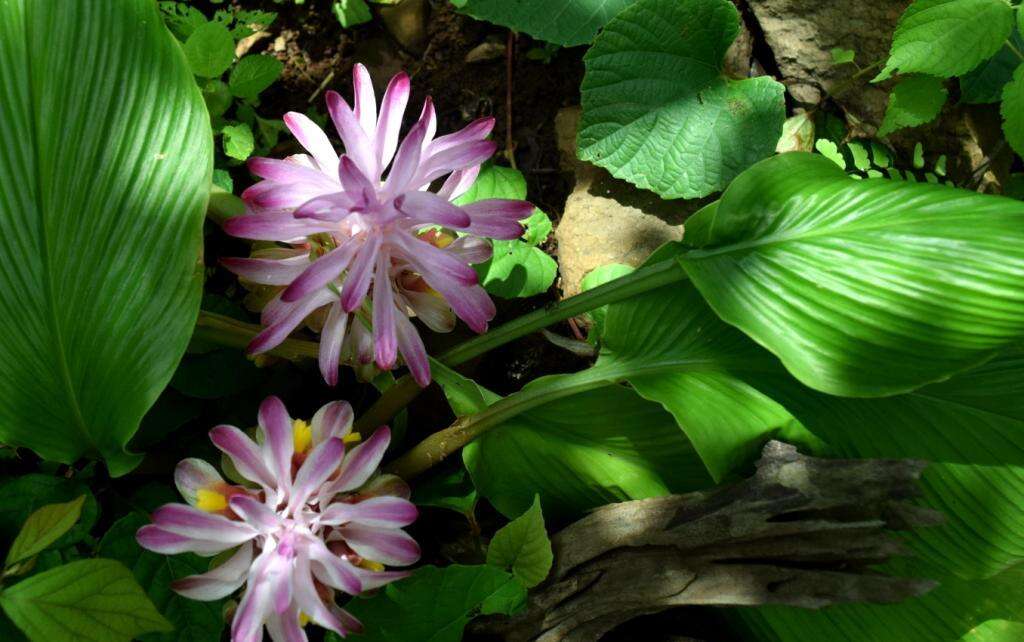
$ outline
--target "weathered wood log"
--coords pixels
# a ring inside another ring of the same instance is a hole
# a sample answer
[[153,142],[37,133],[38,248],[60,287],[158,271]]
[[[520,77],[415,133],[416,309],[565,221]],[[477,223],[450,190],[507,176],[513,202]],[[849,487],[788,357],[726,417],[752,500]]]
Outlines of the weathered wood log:
[[772,441],[765,446],[754,476],[741,482],[710,491],[613,504],[598,509],[553,536],[554,567],[547,581],[531,591],[528,607],[516,617],[492,617],[475,621],[471,631],[512,641],[592,641],[617,626],[637,616],[686,605],[749,606],[776,604],[812,608],[848,602],[894,603],[929,591],[933,581],[889,576],[870,568],[907,551],[892,531],[940,524],[941,514],[908,502],[920,493],[916,482],[927,463],[914,460],[833,460],[802,456],[790,445]]

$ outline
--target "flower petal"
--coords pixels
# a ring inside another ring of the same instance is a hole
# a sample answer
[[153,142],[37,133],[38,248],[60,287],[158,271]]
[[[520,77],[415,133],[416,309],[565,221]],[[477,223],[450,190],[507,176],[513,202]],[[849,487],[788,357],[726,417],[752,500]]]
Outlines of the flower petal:
[[[327,91],[326,96],[328,111],[342,140],[346,155],[352,158],[364,174],[369,177],[379,176],[381,171],[378,166],[373,143],[360,124],[355,114],[345,100],[336,91]],[[333,169],[337,173],[337,165]]]
[[[272,212],[274,213],[248,214],[227,219],[223,224],[224,231],[232,236],[254,240],[287,242],[332,229],[332,225],[317,220],[301,219],[296,219],[289,213]],[[308,200],[306,194],[294,204],[298,205]]]
[[296,606],[314,622],[320,626],[333,631],[339,635],[344,636],[347,632],[344,622],[334,614],[318,593],[314,582],[310,561],[307,556],[301,555],[296,559],[294,578],[295,598]]
[[296,607],[287,610],[286,612],[279,614],[274,613],[269,616],[266,623],[266,627],[272,642],[308,642],[308,638],[300,622],[300,610]]
[[281,519],[270,507],[256,499],[246,495],[235,495],[228,501],[233,512],[248,524],[265,533],[273,531],[281,527]]
[[331,250],[307,266],[303,272],[281,293],[281,300],[285,302],[295,302],[323,288],[340,277],[341,273],[347,268],[359,246],[358,240],[350,239],[338,247]]
[[413,191],[404,193],[395,199],[395,207],[413,221],[426,224],[435,224],[450,228],[460,229],[465,228],[471,224],[471,217],[461,208],[452,204],[444,198],[430,192]]
[[357,524],[346,524],[338,529],[348,546],[363,558],[388,565],[401,566],[406,566],[414,563],[420,558],[421,552],[420,548],[413,538],[400,529],[379,528]]
[[369,526],[388,528],[401,528],[414,522],[418,515],[417,507],[410,501],[397,497],[383,496],[369,498],[355,503],[339,502],[333,503],[324,510],[320,520],[322,524],[337,525],[349,523],[357,523]]
[[232,544],[223,542],[197,539],[164,530],[153,524],[142,526],[136,533],[136,539],[140,546],[148,550],[165,555],[170,555],[189,552],[208,557],[215,555],[238,544]]
[[218,600],[228,596],[240,587],[245,579],[253,560],[253,548],[251,542],[246,542],[224,563],[205,573],[185,577],[171,582],[171,588],[176,592],[190,599],[202,601],[209,601]]
[[250,157],[247,162],[247,166],[250,171],[260,178],[280,183],[305,183],[333,191],[337,191],[337,185],[330,176],[317,169],[310,168],[295,162],[286,160],[258,157]]
[[188,458],[183,460],[176,466],[174,476],[175,484],[179,492],[188,503],[194,506],[198,500],[198,491],[220,486],[224,484],[224,480],[213,466],[204,460],[196,458]]
[[[381,246],[381,238],[379,234],[370,234],[363,243],[350,267],[343,286],[341,296],[342,309],[347,312],[351,312],[360,307],[369,289],[377,256]],[[381,276],[386,279],[386,274]]]
[[310,314],[319,308],[331,303],[336,296],[333,292],[324,288],[295,303],[276,306],[274,304],[281,301],[279,297],[265,307],[263,313],[263,323],[267,326],[248,345],[247,350],[252,354],[257,354],[272,349],[284,341],[303,321]]
[[283,120],[285,124],[294,136],[316,161],[319,168],[325,175],[334,176],[337,170],[338,157],[325,132],[308,117],[298,112],[289,112],[284,115]]
[[290,258],[277,260],[273,259],[226,257],[220,259],[221,264],[226,268],[241,278],[256,283],[266,285],[289,285],[310,266],[307,256],[298,256]]
[[[440,249],[429,243],[403,233],[391,233],[388,238],[399,251],[394,254],[409,263],[425,278],[427,273],[434,274],[435,280],[440,279],[451,282],[455,285],[474,285],[478,282],[479,278],[475,270],[460,260],[458,256]],[[435,289],[441,292],[440,287]]]
[[374,142],[376,155],[379,159],[379,167],[386,168],[394,156],[398,143],[403,116],[407,105],[410,93],[410,81],[407,74],[401,72],[391,79],[383,97]]
[[416,189],[417,185],[411,185],[412,180],[419,174],[419,168],[422,146],[426,133],[427,123],[422,119],[413,126],[399,147],[381,193],[384,199],[392,198],[410,189]]
[[467,235],[458,238],[446,247],[445,250],[455,254],[464,262],[471,265],[474,265],[485,262],[492,257],[492,247],[490,242],[475,236]]
[[416,316],[429,328],[435,332],[442,333],[452,332],[455,325],[455,316],[450,306],[446,301],[435,293],[427,292],[403,291],[403,295]]
[[353,68],[354,112],[357,120],[368,137],[374,137],[377,126],[377,108],[376,99],[371,78],[365,66],[360,63],[356,63]]
[[369,591],[398,580],[403,579],[411,575],[411,571],[392,571],[374,572],[356,567],[357,574],[362,584],[364,591]]
[[345,449],[344,444],[340,438],[332,437],[315,447],[298,470],[289,504],[290,508],[294,510],[300,508],[313,493],[321,489],[325,484],[330,476],[334,474],[340,466]]
[[406,499],[410,499],[411,495],[411,490],[406,482],[396,475],[390,474],[381,474],[370,481],[359,490],[358,497],[363,498],[385,496],[393,496]]
[[397,358],[397,340],[395,334],[395,314],[396,310],[392,285],[392,280],[388,276],[391,260],[388,252],[385,247],[378,253],[373,290],[372,310],[375,354],[376,363],[379,368],[386,370],[392,368]]
[[200,540],[216,541],[224,543],[224,547],[234,546],[250,540],[257,535],[257,531],[251,526],[245,523],[232,520],[222,515],[206,512],[187,504],[164,504],[152,513],[152,523],[164,531]]
[[[329,312],[321,333],[318,355],[318,362],[322,376],[329,386],[334,386],[338,384],[340,356],[341,349],[350,316],[344,312],[339,301],[331,305]],[[314,435],[316,428],[314,422]]]
[[210,438],[214,445],[228,456],[238,472],[247,479],[270,489],[276,488],[277,484],[273,475],[263,461],[259,447],[252,440],[236,427],[227,425],[218,425],[210,431]]
[[495,117],[484,117],[474,121],[459,131],[439,137],[431,143],[426,153],[428,158],[457,146],[486,139],[493,129],[495,124]]
[[321,541],[318,540],[310,544],[309,551],[310,558],[314,563],[313,568],[314,574],[322,583],[352,595],[357,595],[363,591],[361,583],[353,565],[349,562],[331,553]]
[[497,149],[497,143],[487,140],[464,143],[445,149],[431,156],[422,162],[415,180],[413,184],[420,185],[427,184],[440,177],[451,172],[468,168],[482,163],[491,157]]
[[351,432],[354,414],[351,405],[346,401],[339,400],[331,402],[323,406],[316,412],[311,420],[310,424],[313,435],[313,443],[318,444],[331,437],[342,438]]
[[468,168],[452,172],[438,191],[437,195],[450,201],[454,200],[465,194],[477,179],[481,169],[481,165],[477,165]]
[[488,199],[465,205],[463,208],[471,220],[468,230],[473,235],[506,240],[518,239],[523,233],[523,228],[519,221],[530,217],[535,208],[531,203],[519,200],[499,199]]
[[409,318],[400,314],[396,320],[396,337],[399,350],[403,357],[413,379],[422,387],[426,387],[430,384],[431,378],[429,360],[422,339]]
[[236,610],[231,629],[231,642],[263,642],[263,626],[272,613],[271,600],[271,585],[266,580],[266,569],[271,551],[265,551],[257,559],[251,568],[247,582],[247,588]]
[[264,460],[270,469],[275,472],[279,483],[284,484],[291,481],[291,464],[294,451],[294,440],[292,428],[292,420],[282,401],[277,396],[269,396],[261,403],[258,413],[258,425],[262,429],[264,437]]
[[333,483],[331,488],[335,493],[353,490],[363,485],[377,469],[390,442],[391,433],[387,426],[380,426],[370,438],[347,453],[342,463],[340,475]]

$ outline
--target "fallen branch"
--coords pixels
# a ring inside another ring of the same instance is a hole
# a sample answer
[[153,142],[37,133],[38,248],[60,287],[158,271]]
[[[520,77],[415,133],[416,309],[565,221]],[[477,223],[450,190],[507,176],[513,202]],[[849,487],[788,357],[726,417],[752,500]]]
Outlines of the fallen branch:
[[781,605],[812,608],[851,602],[893,603],[925,593],[935,585],[929,580],[888,576],[870,568],[906,551],[903,543],[890,532],[941,523],[941,514],[906,501],[920,494],[916,482],[927,463],[913,460],[830,460],[803,456],[792,446],[772,441],[765,446],[754,476],[740,483],[711,491],[606,505],[564,529],[552,539],[556,563],[547,581],[531,592],[527,609],[515,618],[485,618],[474,623],[474,632],[510,640],[591,641],[634,617],[686,605],[736,606]]

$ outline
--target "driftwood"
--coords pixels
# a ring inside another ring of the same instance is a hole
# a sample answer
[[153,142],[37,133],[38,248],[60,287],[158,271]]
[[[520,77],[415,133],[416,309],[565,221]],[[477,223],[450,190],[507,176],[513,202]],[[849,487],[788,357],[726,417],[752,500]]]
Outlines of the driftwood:
[[487,617],[472,624],[473,633],[510,640],[592,641],[631,618],[681,606],[785,605],[812,608],[847,602],[893,603],[929,591],[933,581],[888,576],[871,570],[871,566],[907,552],[901,541],[890,532],[941,523],[941,514],[905,501],[919,495],[917,481],[926,463],[913,460],[831,460],[802,456],[790,445],[770,441],[764,448],[754,476],[739,483],[711,491],[606,505],[559,532],[552,540],[556,560],[549,579],[531,592],[527,609],[516,617]]

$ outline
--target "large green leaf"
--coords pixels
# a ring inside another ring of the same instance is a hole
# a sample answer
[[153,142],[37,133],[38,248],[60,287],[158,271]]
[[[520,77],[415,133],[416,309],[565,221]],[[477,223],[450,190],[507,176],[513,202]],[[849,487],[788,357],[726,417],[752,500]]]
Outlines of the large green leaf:
[[534,502],[527,511],[497,531],[488,546],[486,559],[488,564],[510,571],[526,588],[531,588],[542,582],[550,571],[553,561],[553,554],[550,541],[547,534],[539,497]]
[[0,365],[5,381],[0,390],[0,441],[33,449],[45,458],[69,463],[84,455],[103,455],[114,475],[126,473],[138,460],[123,449],[144,414],[166,384],[186,346],[199,307],[201,228],[212,163],[211,134],[203,102],[180,48],[163,25],[155,3],[148,0],[33,2],[26,0],[0,2],[0,211]]
[[1016,68],[1021,65],[1022,60],[1016,51],[1024,51],[1024,38],[1019,31],[1014,31],[1009,42],[993,57],[980,65],[969,73],[960,78],[961,101],[967,103],[995,103],[1001,100],[1003,87],[1010,81]]
[[1001,111],[1003,118],[1003,130],[1008,143],[1020,155],[1024,155],[1024,63],[1016,69],[1010,82],[1003,87]]
[[784,86],[767,76],[734,81],[721,76],[724,54],[739,32],[739,14],[730,0],[638,0],[609,23],[585,56],[586,72],[581,88],[582,114],[578,139],[579,157],[608,169],[613,175],[667,198],[699,197],[724,188],[740,171],[774,152],[785,119]]
[[470,16],[526,33],[538,39],[566,46],[589,43],[600,28],[619,12],[637,0],[452,0],[454,4]]
[[946,100],[947,92],[940,78],[924,75],[911,75],[900,80],[891,93],[884,119],[878,131],[878,136],[885,136],[901,128],[917,126],[931,121],[939,114]]
[[[526,592],[522,584],[509,573],[489,565],[452,565],[442,568],[428,566],[417,569],[412,576],[388,585],[373,597],[352,599],[345,608],[362,621],[366,631],[357,638],[369,642],[460,642],[465,625],[479,614],[512,614],[525,604]],[[327,640],[338,640],[332,633]]]
[[[940,586],[922,597],[894,605],[851,604],[815,610],[784,607],[770,607],[742,610],[742,617],[758,635],[759,639],[792,642],[932,642],[957,640],[966,635],[963,642],[1019,642],[1021,628],[1012,626],[1013,622],[998,624],[1000,620],[1018,620],[1024,617],[1024,591],[1020,590],[1024,577],[1024,567],[1015,568],[989,580],[966,581],[946,574],[941,567],[929,567],[916,562],[903,561],[887,565],[891,572],[940,579]],[[969,634],[976,627],[980,628],[974,635]]]
[[1006,0],[916,0],[906,11],[901,18],[894,36],[889,58],[885,67],[875,80],[885,79],[896,73],[922,73],[945,77],[958,76],[970,71],[995,54],[1011,34],[1014,20],[1013,9]]
[[89,559],[70,563],[30,577],[4,590],[0,597],[0,605],[13,622],[34,642],[128,642],[140,634],[152,631],[168,630],[171,626],[155,609],[127,568],[113,560]]
[[1024,202],[940,186],[879,179],[854,181],[825,157],[792,152],[761,162],[734,182],[718,204],[704,209],[688,221],[688,236],[697,248],[681,255],[680,262],[719,316],[774,352],[800,381],[815,389],[846,396],[878,396],[908,391],[979,364],[1024,334]]

